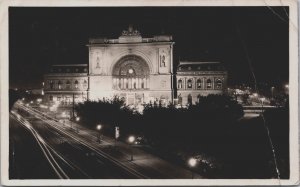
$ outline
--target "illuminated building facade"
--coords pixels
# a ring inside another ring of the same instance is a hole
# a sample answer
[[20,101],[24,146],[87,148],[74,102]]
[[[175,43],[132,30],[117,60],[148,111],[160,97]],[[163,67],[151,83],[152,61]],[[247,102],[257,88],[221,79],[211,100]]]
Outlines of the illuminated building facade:
[[227,85],[227,72],[222,64],[218,62],[180,62],[177,68],[176,80],[177,86],[177,94],[178,104],[193,104],[199,101],[200,96],[206,96],[210,94],[222,94],[226,91]]
[[[71,103],[73,94],[76,101],[83,101],[87,99],[95,100],[117,96],[125,101],[129,105],[137,105],[145,103],[155,102],[165,104],[176,101],[180,104],[196,103],[198,95],[218,94],[222,94],[226,86],[227,77],[227,73],[224,68],[220,63],[208,62],[196,62],[192,63],[186,62],[180,62],[177,71],[176,78],[173,69],[173,45],[172,36],[166,35],[160,35],[149,38],[143,38],[139,32],[131,27],[126,30],[124,30],[119,38],[115,39],[98,38],[89,40],[88,48],[89,54],[89,63],[80,65],[57,65],[52,67],[52,72],[45,75],[45,94],[49,101],[55,101]],[[178,98],[174,98],[177,94]]]

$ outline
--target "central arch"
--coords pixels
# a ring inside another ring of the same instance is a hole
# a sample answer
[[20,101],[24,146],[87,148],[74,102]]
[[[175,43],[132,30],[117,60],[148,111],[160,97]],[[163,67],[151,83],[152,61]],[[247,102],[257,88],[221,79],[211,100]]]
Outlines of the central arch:
[[142,57],[135,55],[126,55],[117,61],[112,70],[113,82],[113,89],[130,90],[148,89],[149,87],[149,81],[150,69],[147,63]]

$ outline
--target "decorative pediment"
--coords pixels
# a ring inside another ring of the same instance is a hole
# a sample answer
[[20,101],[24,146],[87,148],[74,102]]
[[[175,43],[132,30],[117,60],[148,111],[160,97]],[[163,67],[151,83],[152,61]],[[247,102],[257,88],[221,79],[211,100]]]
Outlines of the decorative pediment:
[[124,30],[122,31],[122,35],[120,36],[141,36],[140,32],[139,31],[135,29],[135,31],[132,26],[133,25],[129,25],[128,30]]

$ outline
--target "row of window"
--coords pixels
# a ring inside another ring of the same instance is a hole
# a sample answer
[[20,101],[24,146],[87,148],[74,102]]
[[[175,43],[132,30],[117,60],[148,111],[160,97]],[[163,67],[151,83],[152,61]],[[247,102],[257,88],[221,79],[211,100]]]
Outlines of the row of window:
[[[192,79],[187,79],[185,84],[185,80],[181,79],[180,78],[177,82],[177,88],[179,89],[222,89],[223,87],[223,81],[220,79],[215,79],[214,85],[212,79],[206,79],[206,81],[200,78],[196,80],[195,85],[196,86],[193,86],[194,82],[193,84],[194,80]],[[186,85],[185,88],[184,87],[184,85]]]
[[115,89],[119,89],[123,90],[132,89],[138,90],[139,89],[147,89],[149,86],[149,79],[147,78],[114,78],[113,81],[113,88]]
[[[54,100],[54,98],[51,94],[49,97],[50,102],[51,101],[55,101],[60,102],[64,104],[69,104],[73,103],[73,97],[71,96],[67,96],[63,97],[59,96],[56,97],[56,100]],[[85,95],[81,95],[83,96],[74,96],[74,102],[76,103],[84,101],[86,101],[86,99],[87,99]]]
[[[55,83],[55,81],[51,80],[49,82],[49,88],[52,89],[79,89],[79,85],[80,85],[78,80],[76,80],[73,82],[72,82],[69,80],[68,80],[64,83],[65,82],[61,81],[60,80]],[[88,84],[86,80],[84,80],[82,84],[84,90],[85,89],[88,87]]]

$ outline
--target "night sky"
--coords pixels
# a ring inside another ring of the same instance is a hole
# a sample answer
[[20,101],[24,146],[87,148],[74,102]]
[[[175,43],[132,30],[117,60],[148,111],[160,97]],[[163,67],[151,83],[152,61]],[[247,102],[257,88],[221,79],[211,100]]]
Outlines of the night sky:
[[88,50],[86,46],[89,38],[97,37],[118,38],[123,29],[127,29],[129,24],[140,31],[143,37],[149,37],[160,34],[171,34],[175,43],[174,50],[174,63],[177,64],[179,59],[189,61],[222,61],[229,73],[229,85],[240,84],[244,83],[253,85],[253,80],[249,66],[249,59],[252,63],[254,72],[258,82],[266,82],[272,85],[277,85],[288,81],[289,54],[288,37],[288,7],[180,7],[108,8],[49,8],[9,7],[9,58],[10,87],[39,87],[43,79],[43,74],[48,71],[51,64],[77,64],[88,63]]

